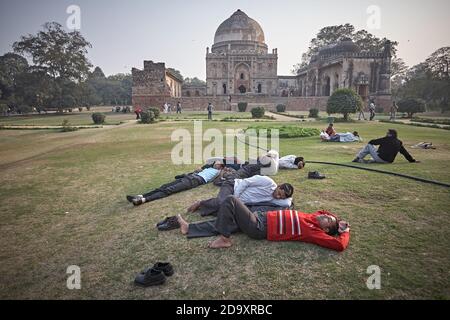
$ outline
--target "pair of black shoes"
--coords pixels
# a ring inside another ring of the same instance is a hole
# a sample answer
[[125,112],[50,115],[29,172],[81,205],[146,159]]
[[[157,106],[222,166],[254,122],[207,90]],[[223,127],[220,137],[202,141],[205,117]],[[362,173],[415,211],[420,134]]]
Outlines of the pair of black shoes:
[[308,175],[308,179],[324,179],[326,178],[325,175],[320,174],[318,171],[313,171],[315,172],[309,172]]
[[173,266],[169,263],[158,262],[152,267],[146,269],[137,275],[135,279],[135,284],[143,287],[154,286],[164,284],[166,281],[166,277],[173,276],[174,272]]
[[159,231],[168,231],[180,228],[180,224],[178,221],[178,220],[177,216],[173,216],[171,217],[167,217],[162,221],[158,223],[157,224],[156,226]]

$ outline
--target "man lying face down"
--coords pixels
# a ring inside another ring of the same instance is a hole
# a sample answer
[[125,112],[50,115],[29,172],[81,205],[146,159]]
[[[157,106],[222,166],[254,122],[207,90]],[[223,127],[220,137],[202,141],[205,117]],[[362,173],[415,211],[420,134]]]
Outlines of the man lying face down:
[[217,213],[221,206],[228,196],[233,195],[247,205],[268,204],[278,207],[289,208],[292,204],[292,197],[294,190],[293,186],[287,183],[277,185],[270,177],[256,175],[250,178],[244,179],[229,179],[224,182],[221,187],[217,197],[197,202],[188,208],[188,212],[194,212],[200,209],[200,215],[205,216]]
[[214,241],[208,243],[208,247],[213,249],[224,248],[228,248],[232,246],[231,234],[241,231],[253,239],[266,239],[272,241],[299,241],[311,243],[327,248],[338,251],[342,251],[346,249],[350,240],[349,224],[326,211],[319,211],[312,214],[308,214],[292,210],[281,210],[265,212],[251,212],[240,199],[234,196],[228,196],[220,208],[216,220],[189,224],[179,215],[176,217],[181,228],[181,233],[189,238],[201,237],[218,236]]

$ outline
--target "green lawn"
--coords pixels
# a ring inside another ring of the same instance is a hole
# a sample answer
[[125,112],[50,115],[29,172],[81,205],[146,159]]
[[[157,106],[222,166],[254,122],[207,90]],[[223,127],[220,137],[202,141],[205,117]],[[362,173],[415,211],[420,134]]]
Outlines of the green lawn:
[[[449,234],[450,202],[449,189],[385,175],[344,168],[309,164],[303,171],[283,171],[274,178],[277,182],[289,182],[295,186],[294,198],[297,209],[308,212],[324,209],[334,212],[351,223],[351,244],[345,252],[338,253],[308,244],[291,242],[279,243],[251,240],[243,235],[235,235],[232,249],[213,252],[205,247],[209,239],[186,240],[177,230],[161,233],[153,226],[166,216],[184,212],[193,201],[217,195],[218,188],[208,185],[135,208],[126,201],[125,195],[145,192],[171,180],[175,175],[194,169],[197,165],[172,166],[170,154],[175,143],[170,140],[172,132],[180,127],[193,131],[193,122],[161,122],[154,125],[131,125],[64,133],[49,131],[0,131],[0,261],[0,299],[7,299],[256,299],[310,299],[321,298],[344,299],[450,299],[450,239]],[[384,135],[388,128],[395,127],[407,147],[422,141],[432,141],[437,150],[409,149],[415,158],[423,161],[419,164],[410,164],[400,155],[393,165],[373,165],[373,167],[450,183],[450,131],[380,123],[357,122],[353,124],[336,123],[337,132],[357,130],[366,141]],[[280,140],[280,154],[302,154],[306,159],[349,163],[363,143],[345,144],[323,143],[316,137]],[[175,267],[175,274],[163,286],[146,289],[134,287],[133,280],[137,272],[158,261],[170,261]],[[66,268],[71,265],[80,265],[82,290],[66,289]],[[370,290],[366,288],[367,268],[371,265],[381,266],[381,290]],[[249,125],[237,122],[204,122],[204,128],[229,129],[245,128]],[[307,171],[318,170],[328,176],[322,181],[306,179]],[[307,127],[325,128],[325,122],[298,124]],[[187,214],[186,219],[191,222],[201,220],[196,214]]]
[[[59,114],[54,113],[50,114],[17,116],[4,117],[0,117],[0,125],[15,126],[60,126],[64,120],[68,120],[70,125],[94,125],[92,118],[92,112],[84,112],[80,113],[78,112]],[[117,113],[109,111],[110,112],[103,112],[106,116],[105,125],[116,125],[128,120],[132,120],[137,117],[133,114],[129,114]]]

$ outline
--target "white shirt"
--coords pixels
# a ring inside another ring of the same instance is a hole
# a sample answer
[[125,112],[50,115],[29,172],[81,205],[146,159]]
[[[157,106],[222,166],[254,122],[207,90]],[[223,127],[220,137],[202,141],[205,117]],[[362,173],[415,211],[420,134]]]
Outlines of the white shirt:
[[277,184],[269,177],[257,175],[247,179],[235,179],[234,190],[234,195],[246,204],[255,203],[272,203],[279,206],[285,207],[289,207],[292,203],[292,198],[282,199],[276,199],[273,197],[273,193],[277,187]]
[[298,158],[294,155],[286,155],[288,156],[281,157],[279,160],[279,168],[284,169],[298,169],[298,165],[297,165],[294,164],[296,158]]

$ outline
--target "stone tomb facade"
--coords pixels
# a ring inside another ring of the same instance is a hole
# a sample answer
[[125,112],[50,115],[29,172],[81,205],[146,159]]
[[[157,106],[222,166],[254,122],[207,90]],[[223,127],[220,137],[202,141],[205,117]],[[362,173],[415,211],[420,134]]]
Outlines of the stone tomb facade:
[[208,100],[217,106],[217,110],[235,110],[239,101],[262,105],[272,110],[280,103],[287,105],[288,110],[307,110],[313,106],[324,110],[329,96],[338,88],[353,88],[367,103],[370,99],[387,110],[391,107],[391,44],[387,41],[382,52],[364,52],[351,39],[345,39],[335,44],[321,48],[308,65],[299,70],[297,75],[285,76],[277,75],[278,53],[276,48],[269,52],[264,33],[259,23],[238,9],[232,16],[224,21],[217,29],[211,49],[206,48],[206,86],[182,85],[181,80],[167,70],[163,63],[144,62],[144,70],[133,69],[133,106],[162,106],[165,102],[181,100],[184,106],[196,108],[197,103],[207,104]]
[[132,77],[133,81],[132,88],[132,103],[134,108],[161,107],[164,103],[169,102],[173,103],[173,100],[180,99],[182,95],[182,80],[176,75],[166,68],[164,63],[155,63],[152,61],[144,61],[144,69],[140,70],[135,68],[132,69]]

